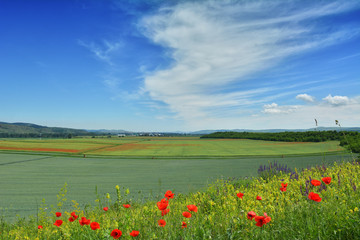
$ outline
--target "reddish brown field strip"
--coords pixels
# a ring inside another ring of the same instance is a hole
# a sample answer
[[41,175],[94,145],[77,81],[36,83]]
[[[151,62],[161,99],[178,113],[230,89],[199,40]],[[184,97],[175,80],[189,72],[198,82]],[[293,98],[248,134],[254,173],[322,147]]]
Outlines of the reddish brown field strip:
[[249,139],[206,139],[206,138],[203,140],[210,141],[244,141]]
[[70,149],[66,149],[48,148],[26,148],[8,147],[4,147],[0,146],[0,150],[10,150],[27,151],[33,151],[50,152],[61,152],[76,153],[80,151],[81,150]]
[[308,144],[312,142],[277,142],[275,143],[265,143],[260,145],[288,145],[303,144]]
[[326,150],[329,151],[339,151],[344,150],[340,147],[339,147],[335,149],[334,148],[328,149]]

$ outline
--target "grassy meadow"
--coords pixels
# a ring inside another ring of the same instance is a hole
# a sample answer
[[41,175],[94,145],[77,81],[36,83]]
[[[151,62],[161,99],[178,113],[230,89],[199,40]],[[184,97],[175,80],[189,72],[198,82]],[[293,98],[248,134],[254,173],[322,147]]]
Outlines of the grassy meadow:
[[88,156],[112,156],[135,157],[215,157],[224,157],[261,155],[265,156],[272,155],[313,154],[319,153],[344,151],[340,146],[338,141],[318,142],[282,142],[239,139],[201,139],[198,137],[134,137],[118,138],[115,137],[111,138],[85,138],[63,139],[4,139],[0,140],[0,151],[6,152],[10,151],[27,152],[39,152],[56,154],[81,155],[85,154]]
[[217,178],[256,176],[259,166],[275,161],[282,164],[286,164],[290,167],[304,168],[311,166],[342,160],[350,160],[349,155],[336,155],[300,156],[286,157],[254,157],[232,158],[206,158],[186,159],[179,158],[169,159],[163,158],[159,159],[145,158],[136,159],[97,158],[88,158],[17,154],[4,154],[0,155],[0,180],[1,196],[0,200],[1,214],[11,218],[17,214],[22,216],[36,214],[38,206],[44,197],[49,204],[54,204],[58,192],[65,182],[68,184],[68,199],[75,199],[83,205],[88,203],[93,204],[96,197],[95,190],[96,185],[100,195],[113,191],[113,186],[118,185],[132,190],[128,198],[144,200],[153,198],[165,190],[170,188],[182,193],[193,192],[206,187],[208,183],[214,182]]

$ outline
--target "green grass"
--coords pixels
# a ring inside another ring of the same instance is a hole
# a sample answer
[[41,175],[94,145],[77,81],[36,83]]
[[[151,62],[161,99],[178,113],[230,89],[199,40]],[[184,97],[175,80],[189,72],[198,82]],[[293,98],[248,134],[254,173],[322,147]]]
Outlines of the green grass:
[[[332,141],[316,143],[303,143],[281,142],[254,140],[233,139],[229,140],[219,139],[203,139],[192,137],[163,138],[157,137],[136,137],[116,138],[97,138],[53,139],[25,139],[3,139],[0,143],[0,150],[4,152],[11,151],[38,152],[40,148],[44,148],[42,152],[52,152],[51,148],[60,150],[52,153],[57,154],[61,153],[74,156],[86,154],[88,156],[110,156],[133,157],[225,157],[248,156],[253,156],[257,155],[270,156],[305,154],[314,154],[319,153],[345,151],[339,145],[339,141]],[[66,152],[73,150],[73,153]]]
[[87,203],[94,203],[96,196],[94,192],[97,185],[100,195],[113,191],[115,185],[131,189],[133,193],[129,196],[133,199],[145,199],[153,197],[165,190],[170,189],[183,193],[196,191],[205,187],[216,179],[222,177],[226,178],[233,177],[256,176],[259,165],[275,160],[282,164],[287,164],[291,167],[303,168],[343,159],[348,159],[347,155],[326,155],[287,157],[249,157],[225,159],[221,158],[185,159],[141,159],[89,158],[49,156],[44,155],[4,154],[0,155],[0,187],[1,191],[0,204],[2,208],[2,214],[9,218],[17,214],[24,215],[34,214],[43,197],[49,203],[55,204],[56,194],[65,182],[69,184],[68,199],[75,199],[83,205]]
[[271,155],[294,154],[310,154],[322,152],[339,151],[344,149],[338,146],[339,142],[338,141],[334,141],[318,143],[297,143],[275,142],[252,140],[245,140],[199,139],[160,140],[154,139],[149,141],[144,141],[122,145],[114,148],[108,148],[97,151],[93,151],[89,154],[124,156],[165,156],[169,157],[174,156],[230,156],[253,155]]
[[[125,143],[134,142],[134,140],[117,139],[117,140],[100,139],[82,138],[75,138],[73,139],[4,139],[0,140],[0,150],[5,151],[12,151],[35,152],[52,152],[51,148],[52,149],[60,149],[55,153],[67,153],[67,150],[74,150],[77,152],[74,154],[81,154],[85,151],[91,151],[108,147],[112,147],[120,145]],[[44,150],[38,150],[42,148]]]

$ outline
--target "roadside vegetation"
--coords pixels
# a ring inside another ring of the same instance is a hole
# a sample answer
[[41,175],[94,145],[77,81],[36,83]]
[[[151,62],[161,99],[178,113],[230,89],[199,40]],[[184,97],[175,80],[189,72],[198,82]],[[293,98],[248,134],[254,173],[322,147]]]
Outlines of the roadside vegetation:
[[69,209],[63,208],[65,202],[69,201],[66,196],[67,190],[66,184],[59,193],[56,206],[50,207],[44,201],[40,206],[38,215],[11,223],[2,218],[0,225],[0,239],[130,239],[134,238],[143,239],[360,239],[360,207],[359,198],[360,166],[358,162],[352,162],[336,163],[332,166],[320,166],[300,171],[296,169],[283,172],[273,170],[285,167],[275,164],[259,169],[259,177],[251,179],[237,179],[219,180],[212,184],[205,190],[182,195],[171,188],[155,201],[148,201],[144,203],[129,200],[127,196],[131,191],[116,186],[113,193],[107,193],[97,197],[96,205],[80,208],[76,201],[72,201],[73,206]]

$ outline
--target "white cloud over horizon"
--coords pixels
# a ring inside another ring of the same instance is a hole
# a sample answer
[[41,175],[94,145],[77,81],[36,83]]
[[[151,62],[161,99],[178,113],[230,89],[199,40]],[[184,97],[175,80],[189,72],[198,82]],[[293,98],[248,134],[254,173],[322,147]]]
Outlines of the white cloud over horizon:
[[[187,2],[164,8],[155,14],[142,18],[139,24],[139,29],[152,41],[167,50],[168,57],[172,59],[172,63],[168,67],[145,74],[143,91],[149,94],[151,99],[165,103],[171,112],[177,117],[191,123],[204,119],[210,119],[224,121],[218,116],[227,115],[229,110],[234,115],[229,118],[238,119],[236,113],[241,111],[244,107],[256,106],[260,108],[265,105],[263,113],[288,113],[294,111],[292,107],[277,106],[267,103],[271,98],[270,94],[276,90],[280,90],[283,86],[270,87],[258,86],[258,89],[250,89],[243,87],[249,76],[273,67],[294,54],[299,54],[338,43],[351,38],[358,33],[358,29],[336,28],[325,31],[310,20],[341,13],[351,9],[356,2],[329,2],[315,3],[296,8],[296,1],[283,2],[277,1],[252,2],[212,1],[198,2]],[[315,99],[311,95],[299,94],[297,98],[312,103]],[[339,102],[339,99],[328,99],[329,103]]]
[[265,104],[263,108],[264,108],[263,113],[276,114],[281,114],[285,113],[286,114],[294,111],[299,107],[297,106],[279,106],[278,104],[274,103],[270,104]]
[[315,97],[311,96],[307,94],[300,94],[296,96],[296,99],[302,100],[306,102],[310,102],[311,103],[315,101]]
[[350,102],[349,98],[346,96],[332,96],[330,93],[327,97],[323,98],[323,100],[331,105],[336,107],[349,104]]
[[318,126],[331,127],[336,127],[335,120],[339,120],[342,126],[352,127],[353,126],[357,126],[360,121],[360,96],[352,98],[349,98],[349,104],[335,107],[325,102],[318,102],[317,104],[307,105],[280,105],[276,103],[266,104],[263,107],[262,114],[255,114],[251,116],[245,116],[245,115],[234,118],[221,118],[220,125],[218,119],[210,118],[203,122],[198,124],[191,123],[192,130],[207,129],[223,129],[225,125],[227,129],[238,129],[240,125],[242,129],[276,129],[280,128],[285,129],[306,129],[315,127],[314,119],[318,120]]

